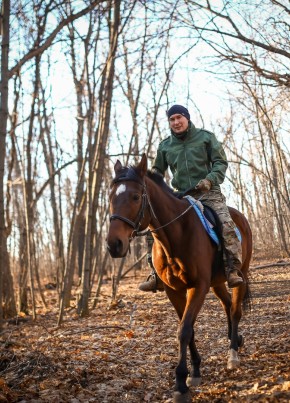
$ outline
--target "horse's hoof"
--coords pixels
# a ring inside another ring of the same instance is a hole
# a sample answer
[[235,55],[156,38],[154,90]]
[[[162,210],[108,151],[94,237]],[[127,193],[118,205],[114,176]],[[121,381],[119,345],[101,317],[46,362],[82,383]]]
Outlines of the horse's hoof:
[[232,370],[238,368],[240,365],[240,360],[231,360],[229,359],[227,363],[227,368],[228,370]]
[[173,403],[191,403],[192,401],[192,399],[190,391],[185,392],[187,393],[182,394],[181,392],[175,391],[173,395]]
[[186,384],[188,387],[193,386],[195,387],[200,385],[201,381],[201,377],[188,377],[186,381]]
[[240,360],[238,356],[238,352],[233,349],[230,349],[229,351],[227,364],[227,368],[228,370],[232,370],[239,367],[240,365]]

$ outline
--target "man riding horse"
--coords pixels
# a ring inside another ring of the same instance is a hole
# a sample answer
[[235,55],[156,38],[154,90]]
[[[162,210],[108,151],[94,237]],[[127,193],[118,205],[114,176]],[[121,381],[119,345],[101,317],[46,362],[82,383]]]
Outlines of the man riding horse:
[[[220,185],[224,180],[228,164],[224,150],[214,134],[206,130],[196,128],[190,120],[190,113],[183,105],[173,105],[167,112],[171,135],[159,144],[152,170],[164,176],[168,166],[173,176],[172,185],[178,192],[190,195],[197,199],[201,198],[202,202],[213,209],[217,214],[221,223],[224,251],[224,261],[225,271],[229,288],[234,288],[243,283],[243,279],[240,275],[241,261],[241,244],[237,236],[234,223],[230,215],[224,196],[221,192]],[[148,262],[152,268],[152,272],[145,282],[141,283],[139,287],[140,291],[150,291],[163,290],[163,283],[158,277],[152,264],[151,251],[153,240],[151,235],[147,237],[148,245]]]

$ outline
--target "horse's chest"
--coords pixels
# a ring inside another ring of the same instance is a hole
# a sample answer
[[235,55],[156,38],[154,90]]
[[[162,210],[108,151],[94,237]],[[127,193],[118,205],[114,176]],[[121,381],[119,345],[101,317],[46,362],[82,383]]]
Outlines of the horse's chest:
[[190,281],[186,272],[182,265],[181,265],[173,259],[164,259],[161,265],[156,267],[159,276],[165,284],[169,286],[174,289],[178,289],[183,288],[188,286]]
[[153,252],[153,263],[158,275],[162,280],[166,284],[170,287],[174,289],[180,289],[188,286],[192,284],[192,280],[189,276],[188,268],[182,260],[177,257],[171,257],[158,242],[155,242]]

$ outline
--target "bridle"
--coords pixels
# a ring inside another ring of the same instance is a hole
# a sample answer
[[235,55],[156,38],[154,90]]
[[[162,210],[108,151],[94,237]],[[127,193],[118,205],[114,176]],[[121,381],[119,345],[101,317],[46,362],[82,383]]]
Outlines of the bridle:
[[[161,226],[152,230],[139,231],[141,225],[144,218],[147,207],[149,207],[149,211],[152,217],[153,216],[156,220],[157,218],[155,214],[147,192],[146,185],[145,181],[141,182],[139,178],[135,175],[133,176],[125,176],[121,176],[113,180],[113,184],[125,181],[133,181],[137,183],[142,186],[142,202],[135,221],[133,221],[127,218],[117,214],[112,214],[110,217],[110,222],[114,220],[120,220],[126,223],[133,228],[133,230],[129,240],[131,242],[134,236],[138,236],[147,235],[149,231],[151,233],[156,232],[161,229],[169,225],[177,220],[185,214],[191,209],[193,208],[193,205],[191,204],[180,214],[172,220]],[[200,200],[203,196],[202,195],[196,202]]]
[[[139,235],[143,235],[143,232],[139,232],[143,220],[145,216],[145,212],[148,206],[149,208],[150,214],[156,218],[155,214],[148,195],[145,181],[142,182],[134,177],[130,177],[125,176],[114,179],[113,184],[125,181],[132,181],[136,182],[142,186],[142,196],[141,194],[142,200],[141,205],[136,218],[134,221],[131,220],[118,214],[112,214],[110,217],[110,222],[114,220],[120,220],[126,223],[134,229],[130,237],[130,242],[134,236]],[[144,234],[146,236],[147,231]]]

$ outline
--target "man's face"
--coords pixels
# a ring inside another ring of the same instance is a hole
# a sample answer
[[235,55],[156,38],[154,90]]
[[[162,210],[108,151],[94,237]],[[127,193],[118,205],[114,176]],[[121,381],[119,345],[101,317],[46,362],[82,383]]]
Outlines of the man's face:
[[169,119],[169,123],[170,127],[173,131],[177,135],[182,133],[186,131],[188,127],[189,122],[187,119],[187,118],[180,114],[173,114]]

